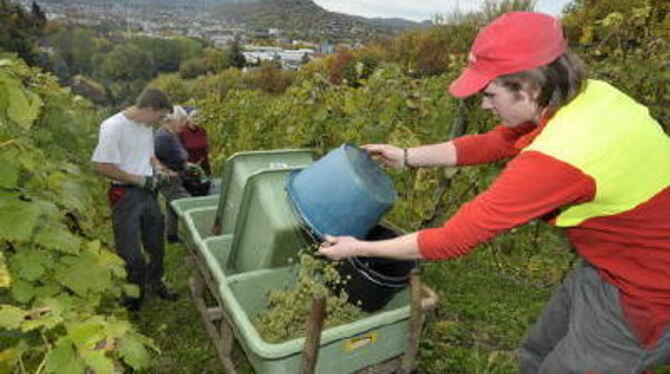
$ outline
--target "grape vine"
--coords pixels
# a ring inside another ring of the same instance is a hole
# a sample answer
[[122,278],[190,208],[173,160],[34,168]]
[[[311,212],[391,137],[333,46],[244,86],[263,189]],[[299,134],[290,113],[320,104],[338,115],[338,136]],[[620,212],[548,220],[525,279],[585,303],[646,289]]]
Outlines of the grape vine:
[[125,286],[124,262],[112,252],[102,238],[108,237],[103,183],[88,169],[90,152],[95,140],[97,124],[101,114],[88,102],[71,94],[68,89],[60,87],[53,76],[27,66],[22,61],[7,55],[0,55],[0,138],[0,280],[0,371],[8,372],[17,367],[19,372],[52,373],[116,373],[128,366],[139,370],[150,364],[150,350],[156,349],[151,340],[135,331],[118,306],[116,300],[126,287],[129,293],[138,291]]

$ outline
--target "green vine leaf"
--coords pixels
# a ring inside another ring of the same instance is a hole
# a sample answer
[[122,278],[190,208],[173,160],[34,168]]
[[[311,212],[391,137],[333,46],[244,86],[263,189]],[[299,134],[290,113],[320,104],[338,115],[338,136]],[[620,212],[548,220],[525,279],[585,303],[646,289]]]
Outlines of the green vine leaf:
[[53,297],[57,295],[61,292],[62,288],[59,285],[55,284],[45,284],[47,285],[36,287],[35,286],[34,292],[36,297],[42,299]]
[[34,152],[20,152],[17,156],[17,161],[27,170],[34,171],[38,170],[39,165],[42,158],[43,158],[40,151]]
[[131,329],[131,324],[127,321],[123,321],[111,320],[113,321],[108,321],[104,328],[105,333],[108,338],[112,339],[116,339],[121,337],[127,334]]
[[604,19],[599,22],[601,22],[603,26],[608,27],[617,26],[624,22],[624,17],[621,13],[617,12],[613,12],[609,14],[604,18]]
[[110,271],[97,266],[96,259],[90,255],[83,255],[79,257],[68,256],[61,259],[61,263],[56,266],[55,278],[62,284],[81,296],[85,297],[90,292],[102,292],[113,285],[111,277]]
[[11,294],[14,299],[15,300],[21,303],[28,303],[35,295],[35,287],[30,283],[24,280],[20,279],[14,279],[11,289]]
[[11,284],[11,277],[8,270],[5,258],[3,252],[0,252],[0,288],[6,288],[10,286]]
[[26,130],[30,129],[33,123],[39,114],[39,111],[43,103],[39,96],[31,92],[24,89],[20,81],[9,76],[9,75],[0,73],[0,90],[7,93],[9,100],[6,110],[7,116],[11,121],[17,124]]
[[61,316],[53,315],[49,313],[45,313],[44,315],[39,315],[31,319],[24,322],[21,326],[22,331],[26,332],[34,330],[40,328],[52,329],[59,325],[63,322],[63,318]]
[[80,355],[89,367],[97,374],[115,374],[113,361],[105,355],[106,351],[102,350],[80,349]]
[[134,284],[125,284],[121,287],[123,288],[123,293],[129,297],[136,297],[136,298],[140,296],[140,287]]
[[27,281],[35,281],[41,278],[45,271],[44,263],[49,259],[40,251],[29,249],[23,249],[13,256],[11,265],[12,273]]
[[[98,262],[100,266],[111,271],[116,277],[121,278],[125,278],[126,276],[125,263],[119,256],[112,252],[108,250],[100,248],[95,252],[98,258]],[[99,242],[97,241],[98,245],[99,247]]]
[[35,204],[10,197],[8,198],[0,196],[0,211],[4,212],[0,216],[0,239],[12,241],[27,241],[30,237],[41,214],[41,209]]
[[20,308],[10,305],[0,305],[0,327],[8,330],[18,329],[21,325],[28,313]]
[[72,179],[73,175],[66,174],[60,171],[57,171],[50,174],[47,179],[47,183],[52,190],[57,191],[60,202],[69,210],[77,210],[81,211],[86,209],[91,204],[88,200],[89,195],[87,189],[77,180]]
[[35,238],[35,242],[45,248],[50,248],[58,250],[58,251],[70,254],[75,254],[79,252],[80,248],[80,239],[71,233],[65,225],[53,223],[38,232]]
[[88,189],[79,182],[73,180],[69,180],[62,183],[60,190],[61,198],[64,204],[68,209],[75,210],[84,211],[90,204]]
[[83,373],[85,369],[84,365],[76,355],[72,341],[68,338],[60,338],[55,346],[50,352],[47,357],[45,368],[48,373],[69,373],[76,374]]
[[133,335],[127,335],[119,340],[119,353],[125,362],[136,370],[143,369],[149,367],[151,363],[151,357],[144,344]]
[[18,361],[21,355],[21,351],[15,348],[11,348],[1,351],[0,352],[0,373],[11,373],[15,365]]
[[10,159],[6,157],[6,152],[0,153],[0,165],[3,165],[0,169],[0,187],[5,188],[11,189],[16,187],[18,183],[19,174],[19,170]]
[[69,336],[75,345],[80,349],[95,347],[97,343],[105,338],[104,326],[105,322],[101,316],[95,316],[83,321],[79,321],[70,323],[66,326]]

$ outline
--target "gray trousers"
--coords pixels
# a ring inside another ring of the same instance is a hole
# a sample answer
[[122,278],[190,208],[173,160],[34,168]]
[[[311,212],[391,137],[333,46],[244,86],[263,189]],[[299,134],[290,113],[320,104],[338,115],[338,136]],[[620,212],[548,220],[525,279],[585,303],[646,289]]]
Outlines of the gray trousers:
[[538,373],[547,374],[590,373],[607,374],[630,373],[641,373],[656,366],[670,361],[670,330],[650,349],[646,349],[638,340],[624,318],[619,299],[619,292],[616,287],[604,282],[593,267],[584,265],[572,271],[560,287],[556,290],[547,306],[530,332],[519,350],[520,372],[524,374]]
[[171,236],[177,235],[178,216],[173,210],[170,205],[171,201],[181,198],[189,197],[191,196],[187,190],[183,186],[183,182],[181,177],[171,177],[168,184],[161,188],[161,192],[165,199],[166,205],[165,211],[166,213],[166,235]]
[[[161,212],[154,193],[144,189],[133,187],[125,189],[125,192],[119,201],[112,206],[112,219],[117,252],[125,261],[129,281],[143,288],[146,284],[155,288],[162,285],[164,248],[164,229],[163,216]],[[148,266],[142,251],[142,246],[149,258]]]

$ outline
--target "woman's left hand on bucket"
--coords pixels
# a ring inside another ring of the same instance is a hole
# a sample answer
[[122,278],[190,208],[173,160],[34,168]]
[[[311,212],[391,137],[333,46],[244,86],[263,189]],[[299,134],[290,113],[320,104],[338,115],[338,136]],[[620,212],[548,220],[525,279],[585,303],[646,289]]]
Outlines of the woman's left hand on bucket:
[[361,146],[375,161],[383,166],[395,168],[401,168],[404,166],[403,157],[403,149],[389,144],[366,144]]
[[351,236],[335,236],[325,235],[325,240],[319,247],[318,253],[334,260],[339,260],[350,257],[357,256],[359,252],[360,245],[362,242]]

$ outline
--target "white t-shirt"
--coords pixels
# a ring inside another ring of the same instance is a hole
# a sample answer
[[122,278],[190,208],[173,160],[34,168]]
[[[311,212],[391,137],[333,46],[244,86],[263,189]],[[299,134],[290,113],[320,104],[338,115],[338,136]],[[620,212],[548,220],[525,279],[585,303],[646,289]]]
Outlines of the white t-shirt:
[[153,131],[151,126],[141,123],[135,122],[129,119],[121,112],[101,122],[98,143],[92,155],[92,161],[97,162],[115,164],[118,168],[127,173],[136,175],[151,176],[153,172],[150,161],[154,153]]

